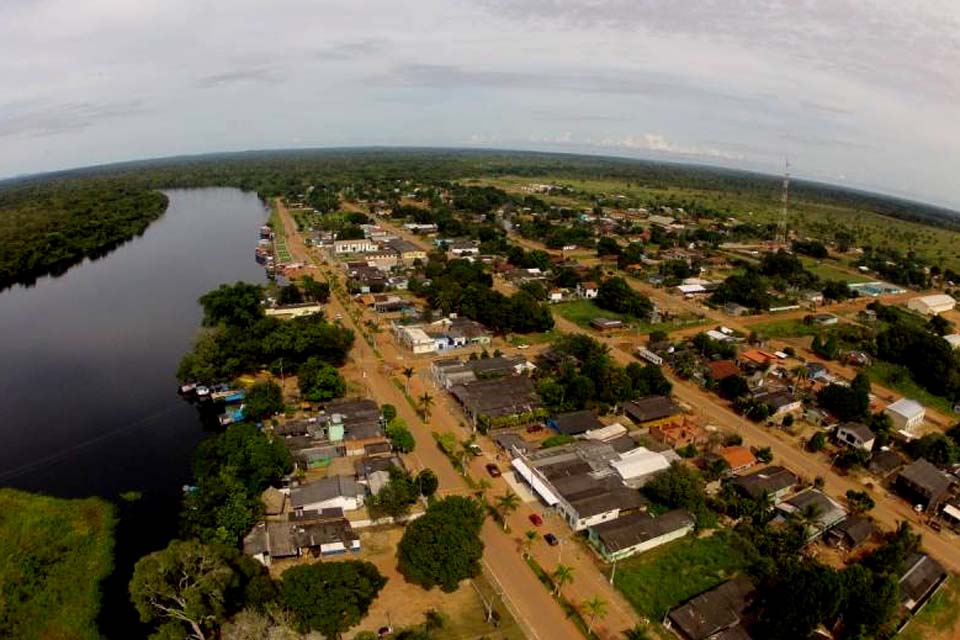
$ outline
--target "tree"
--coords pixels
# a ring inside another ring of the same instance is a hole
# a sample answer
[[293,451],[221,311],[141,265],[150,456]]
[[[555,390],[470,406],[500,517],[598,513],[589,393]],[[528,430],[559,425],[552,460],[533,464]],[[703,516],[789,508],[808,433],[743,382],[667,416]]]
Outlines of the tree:
[[389,479],[379,492],[368,500],[368,505],[371,516],[375,519],[386,517],[398,518],[407,514],[419,495],[419,488],[409,472],[392,465],[389,469]]
[[303,296],[300,290],[296,285],[291,283],[280,288],[277,300],[278,304],[283,305],[288,305],[303,303]]
[[817,393],[817,399],[820,405],[832,413],[840,420],[845,422],[862,420],[867,416],[869,408],[869,396],[863,390],[862,386],[858,388],[853,386],[849,387],[837,384],[829,384]]
[[434,400],[432,396],[429,393],[425,392],[418,398],[419,411],[424,421],[428,420]]
[[429,589],[438,586],[445,592],[456,591],[461,580],[479,575],[483,544],[479,538],[479,532],[484,519],[483,510],[476,500],[459,496],[449,496],[433,502],[424,515],[407,525],[398,547],[398,570],[409,580]]
[[765,464],[770,463],[773,459],[773,455],[772,451],[770,447],[762,447],[755,449],[754,454],[758,461]]
[[559,597],[564,586],[573,582],[574,580],[574,569],[568,565],[558,564],[552,574],[552,578],[555,585],[554,595]]
[[823,450],[826,444],[826,436],[822,432],[818,431],[807,441],[806,447],[809,452],[818,452]]
[[238,576],[217,548],[194,541],[173,540],[168,547],[143,557],[136,563],[129,587],[131,599],[143,622],[173,622],[182,628],[186,627],[191,638],[203,640],[214,635],[219,624],[225,620],[230,610],[229,591],[239,584]]
[[388,423],[397,417],[397,412],[396,407],[391,404],[382,404],[381,407],[381,415],[384,421]]
[[653,305],[647,297],[631,288],[624,278],[617,276],[603,281],[599,286],[597,295],[594,301],[596,305],[602,309],[624,314],[639,318],[645,318],[653,309]]
[[425,497],[428,498],[435,494],[439,485],[439,481],[435,473],[430,469],[423,469],[416,475],[416,481],[420,494]]
[[233,285],[224,284],[200,297],[199,301],[204,311],[203,326],[209,326],[224,325],[234,327],[247,327],[251,325],[263,316],[262,301],[262,289],[257,285],[241,282],[237,282]]
[[534,530],[527,530],[524,535],[524,537],[521,541],[524,557],[529,557],[532,546],[539,536],[538,532]]
[[948,320],[942,316],[938,315],[933,315],[927,323],[927,328],[933,333],[939,336],[944,336],[951,332],[953,328],[953,324]]
[[596,249],[598,258],[610,255],[614,256],[618,256],[621,254],[622,250],[620,246],[613,237],[605,236],[597,241]]
[[339,561],[299,565],[286,570],[281,577],[280,597],[282,605],[292,613],[301,632],[318,631],[329,639],[339,638],[341,634],[360,622],[387,581],[372,563],[361,561]]
[[587,637],[591,635],[593,627],[597,619],[603,619],[607,614],[607,604],[605,600],[598,596],[592,598],[584,602],[583,607],[590,619],[587,631]]
[[555,447],[571,443],[576,440],[574,437],[567,434],[555,434],[541,441],[541,447],[542,449]]
[[406,386],[405,384],[406,391],[409,395],[409,389],[410,381],[413,376],[415,372],[412,367],[405,367],[402,371],[403,376],[406,378]]
[[509,490],[504,494],[496,498],[496,507],[503,521],[503,530],[507,530],[507,517],[519,508],[520,500],[516,494]]
[[805,365],[799,365],[790,370],[796,385],[799,388],[803,387],[805,382],[809,379],[809,371]]
[[701,525],[710,522],[710,516],[706,507],[705,484],[703,478],[696,470],[692,469],[680,462],[674,462],[669,468],[655,475],[643,488],[644,493],[655,502],[668,507],[684,509],[694,514]]
[[914,459],[924,458],[931,463],[937,466],[944,467],[955,464],[960,458],[960,447],[950,438],[939,432],[934,432],[912,441],[907,446],[907,451]]
[[309,400],[319,402],[331,400],[343,396],[346,392],[346,382],[335,367],[317,357],[310,357],[298,370],[298,382],[301,393]]
[[314,301],[322,304],[328,301],[330,294],[330,287],[328,283],[316,281],[313,277],[306,275],[300,282],[305,294]]
[[388,423],[385,432],[395,449],[403,453],[409,453],[413,451],[416,445],[415,438],[402,418],[396,417]]
[[724,378],[719,382],[718,389],[721,396],[726,399],[732,401],[744,396],[748,395],[750,390],[747,382],[741,375],[732,375]]
[[858,491],[851,489],[846,492],[846,499],[852,511],[857,514],[862,514],[872,510],[875,506],[875,502],[866,491]]
[[247,392],[244,402],[244,414],[255,421],[260,421],[270,417],[282,411],[284,406],[281,387],[274,380],[262,380],[254,383]]

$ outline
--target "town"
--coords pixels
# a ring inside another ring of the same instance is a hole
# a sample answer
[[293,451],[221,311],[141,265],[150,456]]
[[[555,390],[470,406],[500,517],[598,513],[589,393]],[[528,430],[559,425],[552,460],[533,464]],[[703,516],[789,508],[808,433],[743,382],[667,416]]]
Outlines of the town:
[[[180,371],[185,396],[214,409],[228,434],[254,420],[262,435],[286,449],[292,464],[258,495],[264,514],[242,534],[242,549],[278,578],[295,568],[344,557],[371,562],[387,580],[367,611],[336,633],[388,638],[402,629],[464,624],[478,637],[723,639],[790,637],[883,637],[905,627],[960,567],[958,559],[960,428],[954,427],[959,391],[954,272],[887,248],[858,246],[852,234],[839,229],[829,239],[800,236],[785,225],[745,223],[720,211],[638,201],[616,193],[589,193],[561,183],[459,184],[372,180],[345,185],[317,185],[275,200],[254,254],[272,279],[266,288],[223,287],[201,299],[208,316],[216,308],[232,332],[258,333],[233,304],[272,320],[278,346],[269,371],[240,370],[244,348],[223,342],[189,353]],[[458,497],[480,507],[473,533],[482,543],[482,559],[467,540],[457,550],[431,536],[429,529],[447,530]],[[326,356],[308,358],[297,340],[331,343]]]

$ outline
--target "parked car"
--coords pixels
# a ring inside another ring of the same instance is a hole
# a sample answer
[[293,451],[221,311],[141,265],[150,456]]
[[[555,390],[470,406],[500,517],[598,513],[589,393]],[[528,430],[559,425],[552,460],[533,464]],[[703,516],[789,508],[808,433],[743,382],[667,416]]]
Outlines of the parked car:
[[476,443],[471,443],[466,447],[472,455],[480,457],[483,453],[483,452],[480,446]]
[[543,518],[538,514],[534,513],[529,516],[529,520],[536,526],[541,526],[543,523]]
[[544,535],[545,541],[551,546],[556,546],[560,543],[558,539],[553,533],[548,533]]
[[486,464],[486,469],[489,475],[494,478],[501,477],[502,473],[497,465],[493,463]]
[[527,427],[526,430],[529,433],[534,433],[542,431],[544,429],[543,425],[535,424]]

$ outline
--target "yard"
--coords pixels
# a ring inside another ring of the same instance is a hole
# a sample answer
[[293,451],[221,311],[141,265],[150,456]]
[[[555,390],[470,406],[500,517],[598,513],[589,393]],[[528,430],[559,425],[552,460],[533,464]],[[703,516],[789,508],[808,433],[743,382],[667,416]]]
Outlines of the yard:
[[822,332],[823,328],[813,324],[807,325],[800,319],[783,319],[760,323],[751,326],[757,333],[769,338],[786,338],[793,337],[812,336]]
[[668,611],[693,597],[718,585],[745,568],[749,560],[739,547],[733,535],[721,532],[708,537],[683,539],[621,562],[617,565],[615,583],[638,612],[652,620],[661,620]]
[[898,636],[898,640],[946,640],[960,637],[960,582],[955,578],[950,578],[911,621]]
[[908,371],[903,367],[884,361],[875,361],[866,370],[872,382],[895,391],[924,405],[949,416],[953,414],[952,403],[946,398],[930,393],[915,382]]
[[598,317],[623,321],[625,325],[631,321],[630,317],[625,315],[600,309],[596,304],[589,300],[576,300],[552,305],[552,309],[562,317],[582,327],[588,328],[591,321]]
[[843,281],[850,283],[860,283],[873,281],[872,279],[858,272],[842,267],[839,263],[829,260],[823,260],[821,261],[804,257],[801,260],[805,268],[824,280]]

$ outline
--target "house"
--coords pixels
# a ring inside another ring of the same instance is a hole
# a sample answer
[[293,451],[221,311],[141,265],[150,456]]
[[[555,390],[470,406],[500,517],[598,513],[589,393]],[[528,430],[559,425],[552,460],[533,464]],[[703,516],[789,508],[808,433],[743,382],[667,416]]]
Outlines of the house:
[[474,255],[479,255],[480,251],[479,245],[476,241],[468,240],[454,240],[454,241],[447,243],[448,252],[457,257],[461,257]]
[[838,425],[836,432],[836,437],[838,442],[844,445],[849,446],[866,451],[872,451],[876,436],[868,426],[858,422],[849,422]]
[[[846,510],[836,501],[817,489],[808,489],[778,504],[777,509],[787,516],[798,519],[806,524],[806,531],[808,541],[818,538],[848,516]],[[808,520],[812,515],[812,521]]]
[[913,298],[907,301],[906,305],[908,309],[926,315],[937,315],[954,309],[956,303],[955,299],[948,295],[944,294],[936,294]]
[[328,555],[360,550],[360,542],[349,522],[343,516],[343,512],[337,509],[320,511],[311,511],[300,514],[291,514],[288,521],[270,521],[258,523],[243,539],[243,552],[269,568],[274,560],[299,557],[306,551],[322,555]]
[[897,477],[896,484],[897,488],[903,497],[909,500],[914,504],[921,504],[925,509],[935,508],[945,497],[951,485],[950,479],[935,466],[923,458],[920,458],[902,470]]
[[548,302],[553,303],[558,303],[563,302],[564,298],[564,294],[563,290],[558,288],[554,288],[549,291],[548,296]]
[[397,295],[393,294],[375,294],[373,297],[373,307],[376,313],[390,313],[400,311],[409,306],[409,302]]
[[850,515],[840,522],[829,531],[825,537],[826,541],[833,546],[849,551],[854,550],[870,539],[874,531],[874,526],[870,520],[859,516]]
[[583,434],[589,431],[595,431],[601,429],[603,425],[591,410],[576,411],[558,414],[547,419],[547,426],[556,431],[560,434],[573,436]]
[[455,384],[449,390],[450,394],[461,406],[467,416],[474,425],[486,421],[488,427],[503,424],[513,424],[519,420],[535,420],[540,413],[542,406],[532,381],[526,376],[512,376],[505,378],[490,380],[480,380],[467,384]]
[[518,375],[530,372],[536,369],[535,365],[520,356],[512,357],[499,356],[490,358],[485,358],[469,361],[465,364],[474,372],[477,379],[482,380]]
[[657,366],[661,366],[663,363],[663,359],[661,356],[646,348],[638,347],[635,351],[635,356]]
[[405,265],[411,265],[417,260],[425,261],[427,258],[427,253],[424,249],[409,241],[397,238],[386,242],[387,246],[398,255],[399,261]]
[[624,404],[624,414],[638,426],[646,428],[675,421],[677,417],[682,415],[682,409],[666,396],[649,396],[638,400],[628,402]]
[[399,457],[395,455],[364,458],[356,461],[354,465],[359,484],[364,486],[370,495],[378,495],[389,481],[391,468],[403,469],[404,465]]
[[903,461],[897,453],[891,450],[882,450],[873,453],[868,466],[868,471],[872,474],[881,478],[886,478],[903,467]]
[[626,427],[619,423],[615,423],[610,425],[588,430],[581,434],[583,438],[596,441],[607,442],[626,436],[628,432]]
[[886,407],[883,412],[890,417],[894,428],[899,431],[910,431],[922,424],[925,418],[925,408],[918,402],[911,399],[903,398]]
[[771,413],[771,417],[776,418],[801,409],[802,407],[802,400],[791,392],[787,391],[773,391],[756,395],[754,399],[767,405],[770,409]]
[[467,364],[456,358],[436,359],[431,365],[431,372],[438,385],[445,389],[449,389],[456,384],[466,384],[477,381],[477,378],[472,369]]
[[429,324],[424,328],[427,334],[433,338],[436,344],[436,351],[444,351],[478,345],[488,345],[491,341],[491,333],[481,324],[471,319],[452,316],[447,318],[442,318]]
[[268,307],[264,309],[264,314],[269,317],[276,317],[280,319],[288,319],[317,314],[323,312],[323,305],[311,302],[286,305],[278,305],[274,307]]
[[750,310],[745,306],[732,302],[728,302],[723,305],[723,311],[728,315],[735,317],[743,316],[749,314]]
[[[737,577],[695,597],[685,604],[669,612],[664,622],[664,626],[673,631],[683,640],[712,640],[719,637],[725,632],[737,629],[742,631],[741,620],[744,613],[756,598],[756,591],[752,583],[745,577]],[[745,632],[739,635],[744,637]]]
[[590,326],[599,331],[609,331],[623,328],[624,324],[621,320],[617,320],[600,317],[597,317],[590,321]]
[[682,537],[693,531],[695,526],[695,520],[688,512],[681,510],[673,510],[654,518],[645,512],[639,512],[591,527],[588,533],[588,538],[603,558],[609,562],[619,560],[654,548]]
[[775,354],[765,351],[757,349],[749,349],[740,353],[737,357],[737,362],[740,368],[751,370],[764,369],[778,360]]
[[950,334],[942,337],[947,341],[951,348],[955,350],[960,349],[960,334]]
[[378,243],[366,238],[360,239],[336,240],[333,243],[334,254],[339,255],[362,253],[369,253],[377,251],[379,247]]
[[643,447],[638,447],[618,455],[618,459],[612,460],[609,464],[620,477],[624,484],[631,487],[641,487],[655,475],[669,468],[672,461],[679,459],[677,455],[671,451],[672,456],[668,456],[666,453],[653,451]]
[[915,553],[910,556],[905,563],[906,569],[899,579],[900,605],[911,613],[916,613],[927,601],[947,578],[947,574],[943,567],[935,560],[925,554]]
[[290,501],[294,511],[319,510],[333,508],[339,508],[345,511],[352,511],[358,509],[364,505],[363,491],[354,478],[349,476],[333,476],[290,489]]
[[811,318],[813,323],[820,326],[830,326],[838,324],[839,320],[839,317],[833,314],[827,313],[819,313],[811,315]]
[[264,514],[270,516],[278,515],[282,514],[286,505],[286,501],[287,497],[285,493],[273,487],[268,487],[261,495],[261,501],[264,505]]
[[734,360],[719,360],[707,362],[708,374],[708,378],[715,382],[719,382],[724,379],[734,376],[739,375],[740,369]]
[[494,436],[494,441],[498,447],[512,456],[524,454],[528,453],[528,445],[518,434],[511,432],[503,432]]
[[730,474],[739,474],[754,466],[757,462],[756,458],[752,452],[746,447],[738,445],[733,445],[721,448],[717,455],[727,463]]
[[[649,503],[639,491],[622,485],[616,478],[610,477],[600,479],[586,473],[581,473],[574,475],[556,475],[556,467],[568,467],[566,462],[556,465],[541,466],[537,469],[548,479],[559,499],[556,509],[563,516],[574,531],[582,531],[598,524],[615,520],[625,513],[646,509]],[[577,469],[580,464],[574,463]]]
[[598,296],[599,288],[595,282],[588,282],[580,283],[577,287],[577,294],[584,299],[594,299]]
[[416,354],[433,353],[436,349],[435,340],[423,330],[421,326],[407,325],[395,325],[395,334],[399,343]]
[[825,299],[822,292],[813,290],[810,290],[802,292],[801,297],[804,300],[814,305],[822,305]]
[[747,497],[754,499],[759,499],[766,495],[777,505],[799,482],[799,478],[788,470],[780,466],[770,466],[751,474],[735,478],[729,482],[741,493]]

